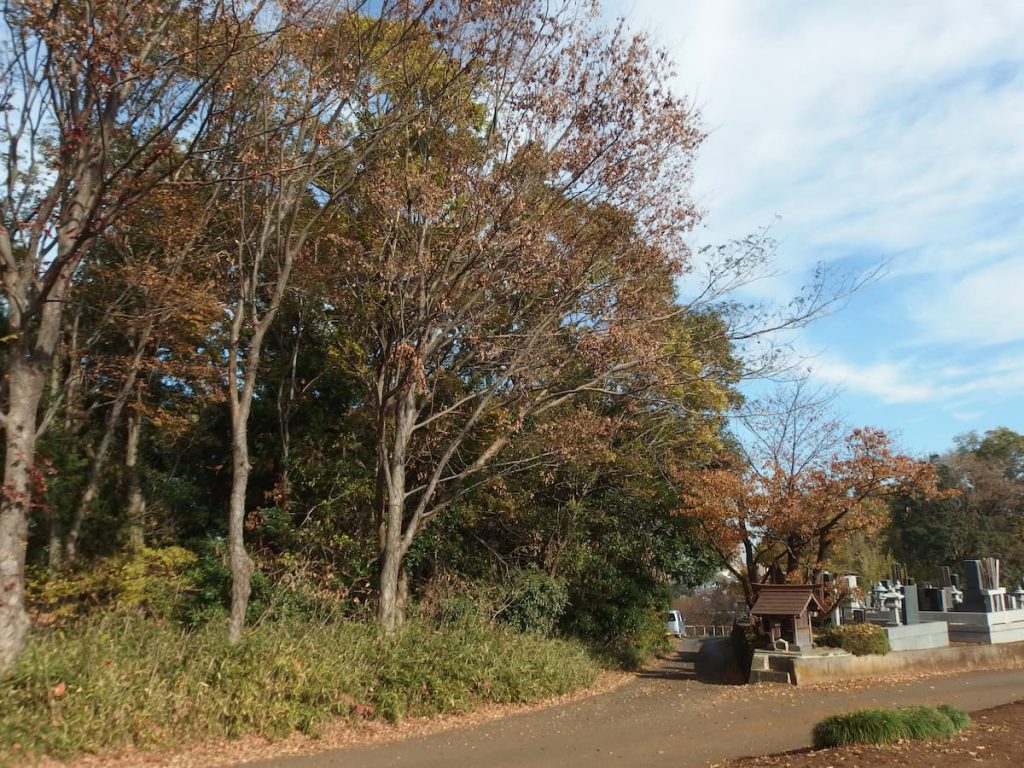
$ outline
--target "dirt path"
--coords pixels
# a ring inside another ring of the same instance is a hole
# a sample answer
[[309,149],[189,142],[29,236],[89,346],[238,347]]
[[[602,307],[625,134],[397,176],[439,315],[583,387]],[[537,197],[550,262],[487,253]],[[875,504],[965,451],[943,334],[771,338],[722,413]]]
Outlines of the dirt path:
[[970,711],[1024,699],[1024,670],[984,672],[891,681],[802,688],[783,686],[722,686],[700,682],[694,670],[697,643],[685,640],[681,651],[656,670],[640,674],[635,681],[606,694],[481,725],[373,747],[337,750],[306,757],[285,758],[247,764],[267,768],[590,768],[597,766],[704,766],[724,760],[785,751],[808,745],[812,725],[826,714],[867,706],[950,703]]

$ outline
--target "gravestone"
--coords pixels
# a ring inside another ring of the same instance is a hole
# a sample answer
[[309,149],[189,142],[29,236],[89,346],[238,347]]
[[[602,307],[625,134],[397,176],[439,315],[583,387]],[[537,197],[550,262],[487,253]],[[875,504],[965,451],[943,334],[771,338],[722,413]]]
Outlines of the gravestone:
[[920,604],[925,611],[944,612],[951,610],[951,600],[947,590],[941,587],[935,587],[927,586],[919,589],[919,596],[922,598]]
[[920,623],[919,607],[918,600],[918,592],[915,586],[911,584],[903,587],[902,615],[903,625],[912,625]]
[[964,581],[962,610],[972,612],[986,612],[986,605],[983,592],[984,587],[983,582],[982,565],[980,560],[968,560],[963,562],[964,570]]
[[890,570],[891,581],[895,583],[904,584],[904,585],[908,583],[908,573],[906,565],[901,563],[892,563]]
[[975,612],[999,612],[1006,609],[1006,589],[1000,586],[1000,564],[998,558],[985,558],[981,560],[972,560],[964,561],[965,577],[965,584],[963,592],[963,605],[961,610]]
[[947,566],[941,566],[939,573],[939,586],[944,588],[953,586],[951,569]]

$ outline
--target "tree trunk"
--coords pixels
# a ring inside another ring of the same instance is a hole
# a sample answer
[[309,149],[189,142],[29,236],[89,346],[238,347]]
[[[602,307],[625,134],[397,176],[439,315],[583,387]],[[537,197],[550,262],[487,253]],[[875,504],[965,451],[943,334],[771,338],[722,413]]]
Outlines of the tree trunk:
[[106,462],[125,407],[131,394],[136,388],[136,382],[151,332],[153,322],[152,317],[149,323],[136,340],[133,358],[124,380],[111,405],[104,423],[104,429],[91,461],[87,480],[74,511],[68,534],[65,550],[66,563],[72,563],[76,559],[79,540],[83,523],[98,492]]
[[382,570],[381,583],[381,595],[378,613],[378,619],[388,635],[392,635],[404,625],[407,610],[409,594],[408,573],[402,562],[403,557],[385,557],[385,564]]
[[824,566],[831,547],[830,531],[827,530],[820,533],[816,561],[812,570],[811,579],[812,583],[817,584],[823,584]]
[[239,640],[245,625],[246,612],[251,591],[251,579],[254,565],[245,548],[244,539],[245,505],[250,468],[247,441],[247,408],[233,408],[232,419],[232,482],[229,503],[229,521],[228,537],[229,561],[232,578],[231,602],[229,624],[229,640],[234,643]]
[[802,551],[803,546],[795,537],[791,536],[787,538],[787,553],[786,576],[788,581],[792,575],[800,569],[801,565],[800,561],[797,556],[797,551]]
[[25,636],[29,623],[25,605],[25,561],[28,530],[28,517],[32,502],[33,480],[37,434],[36,425],[37,412],[45,381],[45,370],[28,359],[21,344],[11,349],[8,364],[8,410],[6,414],[4,477],[3,493],[0,502],[0,676],[10,671],[24,646]]
[[383,554],[380,583],[380,594],[378,608],[378,618],[386,633],[390,635],[395,633],[401,626],[404,616],[403,606],[400,605],[400,587],[403,569],[402,564],[403,557],[400,544],[397,548],[389,546],[385,550]]
[[[382,547],[380,587],[378,618],[387,634],[392,634],[400,628],[404,617],[402,586],[404,569],[403,560],[414,532],[405,531],[406,455],[415,417],[415,393],[406,392],[398,399],[396,423],[390,455],[384,458],[386,498],[384,504],[381,538]],[[387,446],[387,440],[379,437],[378,444],[379,450]]]
[[[6,270],[4,280],[11,331],[19,337],[9,348],[6,366],[8,401],[4,427],[5,445],[3,492],[0,501],[0,676],[10,669],[23,648],[28,622],[24,601],[25,585],[25,563],[29,518],[36,475],[36,447],[39,436],[38,418],[40,403],[59,343],[63,308],[76,262],[68,259],[57,272],[46,300],[37,315],[39,319],[34,335],[26,326],[27,319],[20,314],[20,308],[28,306],[30,294],[23,277],[13,270]],[[72,216],[67,216],[58,235],[58,258],[70,248],[66,231],[79,225]]]
[[64,565],[70,565],[77,559],[79,541],[83,523],[98,492],[102,474],[120,415],[121,410],[116,401],[105,421],[104,430],[91,460],[86,482],[73,513],[64,548]]
[[404,465],[399,479],[392,479],[395,487],[389,487],[385,515],[386,522],[383,534],[383,546],[382,550],[378,618],[386,633],[393,634],[401,627],[404,619],[404,602],[403,587],[407,594],[407,584],[404,574],[404,557],[406,553],[402,535],[402,522],[404,514]]
[[63,567],[63,540],[59,515],[54,507],[48,506],[46,511],[48,531],[47,562],[47,567],[50,574],[56,574]]
[[743,540],[743,544],[745,560],[746,576],[740,579],[744,591],[744,595],[748,608],[752,608],[755,602],[756,598],[753,587],[754,579],[758,579],[757,568],[757,563],[754,546],[753,542],[749,536],[745,536]]
[[130,552],[139,553],[145,546],[145,518],[146,500],[142,490],[141,479],[139,475],[138,458],[142,427],[141,390],[137,390],[136,399],[136,408],[130,410],[127,419],[127,430],[125,456],[126,487],[126,516],[128,523],[128,548]]
[[398,619],[398,626],[401,627],[405,622],[409,596],[409,587],[408,570],[402,566],[399,575],[399,581],[396,599],[395,613]]
[[297,384],[298,374],[298,360],[303,330],[301,319],[301,304],[299,305],[300,319],[292,329],[292,345],[290,354],[288,375],[279,382],[277,394],[277,407],[280,443],[281,461],[278,484],[278,505],[287,510],[291,499],[290,465],[290,426],[297,404],[299,393]]
[[239,367],[242,332],[246,309],[244,299],[238,302],[235,318],[232,325],[228,375],[232,450],[232,478],[228,514],[228,532],[229,564],[232,577],[232,585],[228,640],[233,643],[240,639],[244,628],[249,598],[251,593],[251,581],[254,565],[245,548],[244,531],[248,482],[251,469],[248,445],[248,422],[258,374],[263,339],[275,316],[288,275],[283,274],[272,307],[254,325],[245,356],[245,370],[239,387]]

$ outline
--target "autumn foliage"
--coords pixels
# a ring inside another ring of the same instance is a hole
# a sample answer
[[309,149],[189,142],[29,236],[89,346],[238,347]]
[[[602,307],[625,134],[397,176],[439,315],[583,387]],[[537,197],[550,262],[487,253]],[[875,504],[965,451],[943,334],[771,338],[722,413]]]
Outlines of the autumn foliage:
[[[772,244],[762,235],[693,255],[686,240],[701,215],[689,194],[694,158],[705,132],[692,102],[673,92],[671,58],[646,35],[605,20],[592,0],[255,0],[251,2],[22,0],[3,4],[0,32],[1,172],[0,224],[3,493],[0,499],[0,675],[15,663],[30,624],[26,574],[53,580],[149,549],[181,546],[197,555],[197,590],[236,642],[280,586],[287,604],[373,607],[386,631],[396,632],[416,591],[449,579],[567,579],[565,614],[543,620],[613,649],[654,636],[668,583],[701,581],[710,559],[682,516],[665,467],[691,473],[724,447],[723,429],[740,379],[775,363],[735,345],[771,329],[801,325],[829,306],[836,296],[823,277],[782,313],[750,311],[727,298],[770,261]],[[793,529],[793,557],[812,561],[803,538],[832,539],[862,515],[823,508],[819,534]],[[732,481],[709,473],[703,488]]]
[[829,565],[830,555],[854,532],[876,536],[889,522],[889,499],[899,494],[932,497],[940,494],[935,466],[896,452],[887,433],[871,428],[844,429],[823,407],[810,403],[800,387],[775,399],[764,415],[747,422],[754,431],[750,451],[723,455],[714,466],[674,474],[686,514],[694,516],[704,537],[726,567],[742,582],[750,605],[754,597],[752,582],[817,582]]

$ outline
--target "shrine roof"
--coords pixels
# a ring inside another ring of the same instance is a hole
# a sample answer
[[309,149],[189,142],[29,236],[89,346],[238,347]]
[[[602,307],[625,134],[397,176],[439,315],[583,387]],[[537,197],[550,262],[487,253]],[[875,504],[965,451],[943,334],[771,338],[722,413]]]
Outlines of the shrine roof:
[[810,585],[787,585],[763,584],[754,586],[757,591],[757,598],[751,611],[751,615],[774,615],[795,616],[799,615],[809,608],[820,611],[825,610],[814,593],[814,587]]

